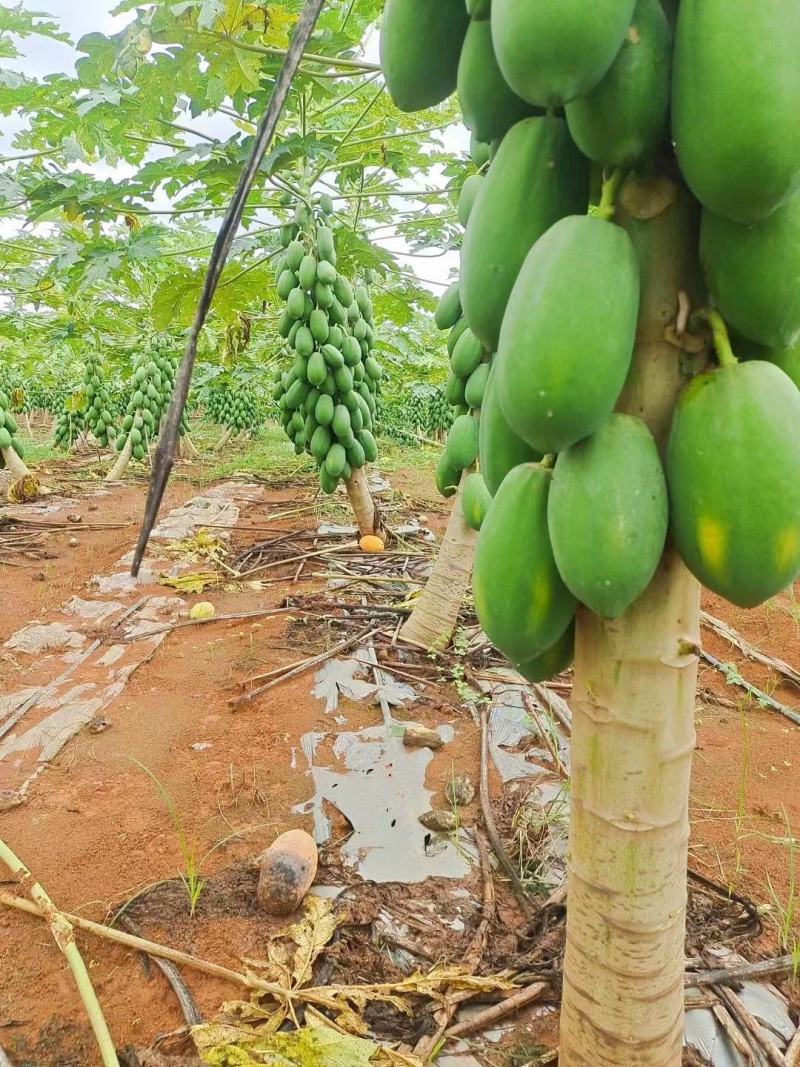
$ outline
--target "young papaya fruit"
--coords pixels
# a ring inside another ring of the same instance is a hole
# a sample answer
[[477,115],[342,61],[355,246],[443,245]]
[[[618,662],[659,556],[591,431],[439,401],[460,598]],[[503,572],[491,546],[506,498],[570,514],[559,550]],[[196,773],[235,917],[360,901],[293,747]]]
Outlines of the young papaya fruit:
[[524,119],[511,128],[503,139],[494,162],[483,182],[470,215],[462,248],[460,294],[464,315],[470,328],[488,351],[496,351],[505,309],[520,268],[534,243],[555,222],[567,214],[585,212],[588,200],[588,162],[573,144],[563,119],[547,116]]
[[556,223],[533,247],[516,281],[503,323],[497,356],[498,398],[504,414],[514,432],[543,453],[557,453],[598,430],[613,410],[630,369],[638,315],[640,282],[637,254],[624,229],[600,218],[586,215],[569,217]]
[[384,9],[380,40],[380,61],[390,96],[400,111],[412,112],[431,107],[445,100],[455,90],[460,53],[470,20],[463,0],[388,0]]
[[769,4],[742,0],[681,0],[675,40],[672,92],[672,131],[681,172],[693,193],[708,210],[746,224],[766,217],[794,193],[800,180],[800,65],[797,61],[797,43],[800,38],[800,6],[793,0],[770,0]]
[[554,556],[562,579],[573,594],[594,613],[610,620],[618,617],[644,592],[654,575],[664,549],[668,525],[668,500],[666,480],[655,440],[643,421],[632,415],[612,414],[597,433],[560,453],[556,462],[548,507],[549,530]]
[[487,21],[471,21],[466,34],[459,62],[457,81],[458,96],[465,125],[481,142],[490,142],[504,135],[511,126],[533,112],[532,106],[515,94],[504,79],[496,60],[492,40],[491,23]]
[[562,636],[575,614],[577,601],[564,584],[557,570],[548,534],[547,509],[552,471],[535,464],[522,464],[509,473],[495,496],[481,529],[475,556],[473,587],[475,605],[480,623],[490,640],[515,666],[529,662],[551,648]]
[[461,491],[461,509],[468,527],[479,532],[492,503],[492,496],[488,490],[481,474],[473,472],[464,479]]
[[636,0],[494,0],[490,17],[497,60],[507,82],[516,93],[529,103],[549,108],[559,106],[591,91],[608,71],[619,51],[632,16]]
[[549,680],[556,677],[568,668],[574,659],[575,649],[575,621],[572,620],[562,636],[553,645],[538,656],[516,665],[518,672],[529,682],[534,684]]
[[506,476],[514,467],[524,463],[538,462],[543,456],[512,431],[502,412],[497,396],[496,381],[496,360],[491,367],[484,392],[480,419],[479,446],[480,469],[489,492],[495,495]]
[[724,366],[696,377],[683,389],[674,414],[667,455],[672,537],[687,566],[706,587],[741,607],[753,607],[767,600],[796,580],[800,567],[800,391],[783,371],[771,363],[757,360]]
[[627,168],[654,151],[666,133],[670,94],[672,32],[659,0],[639,0],[621,48],[609,71],[591,92],[570,102],[565,108],[566,118],[572,138],[583,153],[597,163]]

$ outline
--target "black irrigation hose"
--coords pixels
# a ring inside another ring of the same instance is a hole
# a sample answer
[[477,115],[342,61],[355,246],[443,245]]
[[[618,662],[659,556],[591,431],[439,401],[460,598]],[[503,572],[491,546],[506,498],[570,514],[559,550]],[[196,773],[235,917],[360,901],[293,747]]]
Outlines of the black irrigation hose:
[[288,51],[274,87],[267,110],[258,129],[251,154],[244,169],[215,241],[197,308],[165,423],[156,452],[144,518],[135,550],[131,573],[137,577],[173,466],[183,412],[186,405],[199,336],[208,313],[233,242],[237,233],[247,199],[253,186],[265,154],[272,141],[293,80],[325,0],[307,0],[296,25]]

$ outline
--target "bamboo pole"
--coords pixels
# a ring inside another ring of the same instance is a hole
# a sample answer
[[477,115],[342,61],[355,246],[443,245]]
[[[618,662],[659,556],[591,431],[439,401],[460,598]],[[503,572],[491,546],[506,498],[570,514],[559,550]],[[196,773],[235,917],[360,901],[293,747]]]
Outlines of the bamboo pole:
[[[82,1002],[86,1011],[96,1039],[104,1067],[119,1067],[116,1050],[85,964],[75,941],[73,926],[67,917],[57,909],[41,885],[33,879],[32,873],[4,841],[0,840],[0,858],[19,880],[39,907],[39,912],[47,921],[56,944],[64,955],[72,973]],[[12,895],[3,893],[4,897]]]

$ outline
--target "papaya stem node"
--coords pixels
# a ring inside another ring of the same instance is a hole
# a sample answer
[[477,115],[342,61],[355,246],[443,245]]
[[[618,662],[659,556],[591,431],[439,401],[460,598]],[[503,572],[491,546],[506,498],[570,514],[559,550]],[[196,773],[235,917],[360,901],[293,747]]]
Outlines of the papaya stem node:
[[590,212],[595,216],[609,221],[613,220],[616,210],[616,202],[618,194],[626,176],[626,172],[623,168],[617,167],[612,172],[608,178],[604,179],[602,185],[600,203]]

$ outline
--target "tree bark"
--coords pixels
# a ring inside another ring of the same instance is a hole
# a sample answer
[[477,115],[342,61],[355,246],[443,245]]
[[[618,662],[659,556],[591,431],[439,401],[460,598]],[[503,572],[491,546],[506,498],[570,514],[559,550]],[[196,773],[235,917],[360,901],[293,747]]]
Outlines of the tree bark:
[[[618,621],[604,621],[582,608],[578,616],[574,686],[567,930],[559,1062],[565,1067],[675,1067],[681,1064],[684,1008],[683,989],[689,783],[693,748],[697,658],[683,647],[699,641],[699,586],[670,546],[649,589]],[[691,197],[664,178],[646,184],[629,182],[621,194],[622,220],[640,255],[643,288],[634,364],[618,408],[640,416],[650,427],[663,451],[677,394],[686,379],[690,358],[664,338],[676,316],[679,291],[697,293],[697,208]]]
[[23,416],[26,428],[28,435],[31,440],[33,439],[33,435],[30,416],[29,412],[26,411]]
[[461,505],[461,487],[459,487],[445,534],[432,573],[411,615],[400,631],[400,637],[407,642],[427,648],[445,648],[450,642],[456,627],[460,610],[471,579],[477,535],[465,522]]
[[131,460],[133,451],[133,444],[130,433],[129,433],[122,451],[120,453],[114,465],[106,477],[107,482],[117,481],[122,478]]
[[17,480],[32,474],[25,463],[13,448],[7,448],[0,451],[5,462],[6,468],[14,479]]
[[361,536],[377,535],[385,540],[386,535],[379,512],[369,488],[365,467],[354,470],[345,484],[348,496]]
[[188,433],[185,433],[181,439],[181,441],[188,456],[193,459],[200,459],[201,457],[199,452]]

